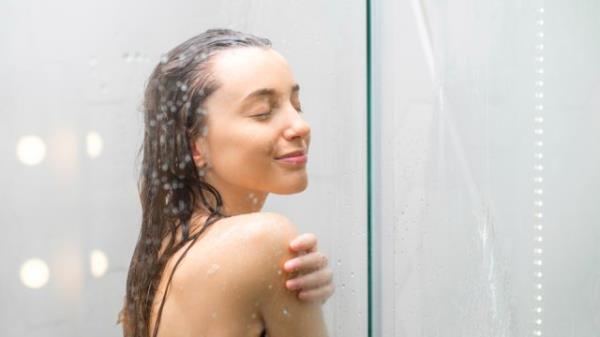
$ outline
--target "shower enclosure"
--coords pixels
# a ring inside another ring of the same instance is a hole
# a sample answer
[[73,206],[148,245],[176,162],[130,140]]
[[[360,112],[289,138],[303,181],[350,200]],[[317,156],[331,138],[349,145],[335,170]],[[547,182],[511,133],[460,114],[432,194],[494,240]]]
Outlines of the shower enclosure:
[[312,125],[308,189],[298,195],[270,195],[263,210],[285,214],[304,232],[315,232],[335,274],[336,291],[323,308],[330,336],[443,337],[597,336],[600,329],[600,208],[596,206],[600,185],[600,20],[600,3],[592,0],[562,1],[439,0],[301,1],[287,0],[161,1],[4,1],[0,5],[0,135],[0,188],[0,220],[4,232],[0,244],[0,336],[121,336],[121,327],[115,324],[123,300],[127,270],[140,225],[140,209],[136,186],[139,163],[135,160],[142,138],[141,98],[145,81],[163,53],[180,42],[209,28],[224,27],[266,36],[287,59],[301,88],[304,117]]

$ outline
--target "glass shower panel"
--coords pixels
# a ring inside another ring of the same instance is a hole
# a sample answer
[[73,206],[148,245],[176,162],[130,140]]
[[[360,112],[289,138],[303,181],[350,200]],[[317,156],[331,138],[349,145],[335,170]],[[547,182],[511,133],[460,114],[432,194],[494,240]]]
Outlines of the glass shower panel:
[[376,201],[375,215],[381,225],[377,234],[380,257],[376,281],[375,336],[596,336],[600,328],[600,251],[597,244],[600,237],[598,198],[600,179],[600,121],[599,112],[600,56],[600,4],[594,1],[415,1],[374,3],[374,115],[378,138],[374,140]]
[[363,1],[228,0],[224,1],[74,1],[0,1],[0,116],[0,152],[4,158],[0,163],[0,222],[4,231],[0,244],[0,336],[121,336],[121,327],[115,324],[123,300],[127,270],[139,230],[141,212],[136,184],[140,163],[135,159],[143,137],[141,105],[143,87],[162,54],[181,42],[210,28],[230,28],[270,38],[275,49],[286,57],[300,87],[303,115],[311,126],[311,146],[307,169],[309,177],[308,189],[297,195],[271,195],[262,210],[281,213],[296,223],[301,232],[314,232],[334,272],[336,291],[323,308],[330,336],[365,336],[367,327],[366,184],[365,74],[366,52],[365,10]]

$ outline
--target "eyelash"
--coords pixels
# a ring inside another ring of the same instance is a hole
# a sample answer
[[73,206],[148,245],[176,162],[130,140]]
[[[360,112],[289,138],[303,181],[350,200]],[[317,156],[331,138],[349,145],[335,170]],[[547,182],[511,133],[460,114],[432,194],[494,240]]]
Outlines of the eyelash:
[[[253,117],[259,120],[266,120],[268,116],[270,116],[272,113],[272,109],[268,111],[268,112],[257,115],[254,115]],[[298,109],[295,109],[300,113],[302,113],[303,112],[300,106]]]

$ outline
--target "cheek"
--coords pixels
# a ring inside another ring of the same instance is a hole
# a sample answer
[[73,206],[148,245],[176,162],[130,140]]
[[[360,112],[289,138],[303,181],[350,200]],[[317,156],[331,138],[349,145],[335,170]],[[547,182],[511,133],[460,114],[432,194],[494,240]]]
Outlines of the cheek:
[[266,169],[271,165],[274,156],[273,151],[273,142],[267,138],[257,130],[250,132],[242,132],[233,132],[209,139],[210,145],[211,162],[216,169],[235,170],[233,174],[244,175],[251,172],[255,174]]

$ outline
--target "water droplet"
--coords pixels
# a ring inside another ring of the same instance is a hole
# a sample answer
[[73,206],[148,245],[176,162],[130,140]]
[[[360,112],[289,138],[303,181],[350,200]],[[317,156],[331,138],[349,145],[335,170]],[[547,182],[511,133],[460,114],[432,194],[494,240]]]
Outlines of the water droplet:
[[207,272],[208,275],[211,275],[217,272],[220,268],[221,267],[217,264],[213,264]]
[[268,287],[268,289],[272,289],[272,284],[269,284]]
[[139,52],[135,52],[134,56],[135,60],[139,62],[143,60],[143,55]]
[[284,308],[282,311],[285,316],[289,316],[289,314],[288,310]]
[[160,63],[163,64],[167,63],[168,61],[168,55],[162,55],[160,58]]

